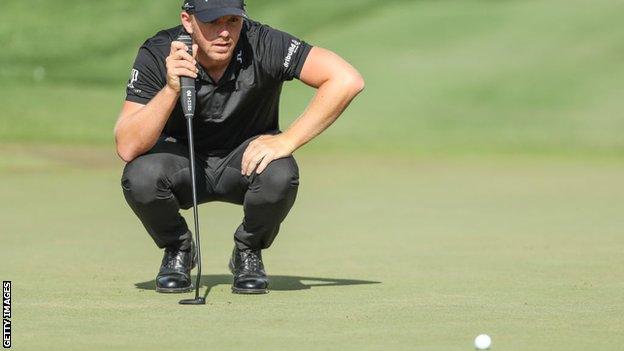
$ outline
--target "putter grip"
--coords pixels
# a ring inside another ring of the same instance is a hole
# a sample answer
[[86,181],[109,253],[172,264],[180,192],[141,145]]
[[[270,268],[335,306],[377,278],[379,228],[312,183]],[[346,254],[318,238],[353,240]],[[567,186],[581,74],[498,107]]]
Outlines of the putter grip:
[[[185,117],[189,118],[193,117],[195,109],[196,103],[196,95],[195,82],[194,78],[184,76],[180,76],[180,81],[181,89],[180,100],[183,111]],[[176,39],[183,43],[187,46],[187,52],[192,56],[193,52],[192,45],[192,38],[188,33],[184,32]]]

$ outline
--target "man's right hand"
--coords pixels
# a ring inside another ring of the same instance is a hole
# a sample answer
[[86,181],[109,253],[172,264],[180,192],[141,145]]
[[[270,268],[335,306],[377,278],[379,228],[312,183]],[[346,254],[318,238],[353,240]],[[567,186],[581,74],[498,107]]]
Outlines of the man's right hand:
[[193,44],[193,56],[189,55],[186,49],[186,45],[184,43],[177,41],[172,41],[171,46],[170,55],[166,58],[167,76],[167,85],[176,92],[179,93],[181,88],[180,85],[180,76],[185,76],[193,78],[197,78],[198,69],[196,66],[196,59],[198,47],[198,44]]

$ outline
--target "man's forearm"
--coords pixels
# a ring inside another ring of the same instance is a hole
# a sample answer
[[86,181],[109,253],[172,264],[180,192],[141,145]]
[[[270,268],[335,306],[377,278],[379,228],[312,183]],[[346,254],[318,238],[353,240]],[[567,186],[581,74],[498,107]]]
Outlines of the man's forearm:
[[129,161],[146,152],[154,146],[176,104],[178,97],[178,93],[166,85],[147,105],[128,115],[121,117],[115,129],[115,135],[118,152],[124,160]]
[[311,140],[326,129],[340,116],[350,103],[364,88],[364,83],[360,77],[347,76],[339,79],[330,80],[326,82],[318,88],[317,92],[308,106],[301,116],[291,124],[287,131],[284,132],[284,136],[291,147],[293,152],[297,149]]

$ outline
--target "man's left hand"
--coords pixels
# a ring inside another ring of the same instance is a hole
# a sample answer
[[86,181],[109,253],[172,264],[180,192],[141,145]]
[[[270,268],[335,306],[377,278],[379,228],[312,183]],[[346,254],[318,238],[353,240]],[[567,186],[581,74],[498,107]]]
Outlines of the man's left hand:
[[255,168],[257,174],[259,174],[274,160],[290,156],[294,150],[284,137],[284,134],[278,134],[276,135],[263,135],[253,140],[248,146],[243,154],[241,168],[241,174],[249,176],[252,174]]

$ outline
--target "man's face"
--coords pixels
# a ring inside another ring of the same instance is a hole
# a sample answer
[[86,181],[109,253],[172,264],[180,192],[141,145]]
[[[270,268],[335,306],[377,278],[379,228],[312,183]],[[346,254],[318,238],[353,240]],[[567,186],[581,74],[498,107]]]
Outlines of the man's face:
[[193,38],[199,47],[199,51],[198,55],[204,56],[213,62],[227,62],[231,59],[234,50],[239,39],[243,23],[242,17],[238,16],[228,15],[219,18],[213,22],[203,23],[192,16]]

